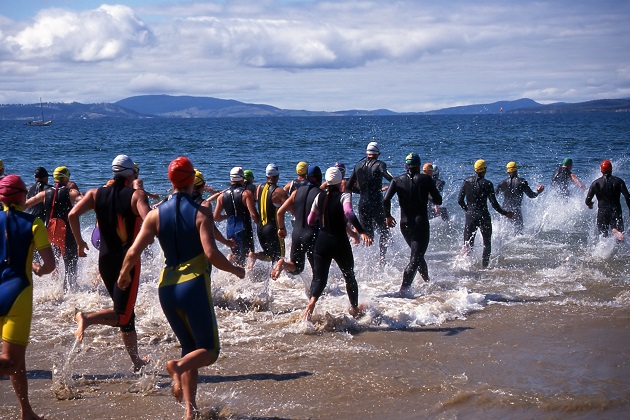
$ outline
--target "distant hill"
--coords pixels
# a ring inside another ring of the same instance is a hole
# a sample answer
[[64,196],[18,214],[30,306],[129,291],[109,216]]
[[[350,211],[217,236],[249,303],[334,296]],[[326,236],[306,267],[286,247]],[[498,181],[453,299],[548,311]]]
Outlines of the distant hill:
[[[516,113],[569,113],[592,112],[630,112],[630,99],[614,99],[598,100],[579,103],[560,103],[543,105],[530,99],[521,99],[513,101],[501,101],[488,104],[480,104],[454,107],[425,112],[407,113],[397,113],[387,109],[367,110],[344,110],[331,112],[281,109],[270,105],[245,103],[239,101],[205,97],[158,95],[144,95],[131,97],[112,103],[83,104],[79,103],[43,103],[44,119],[49,120],[118,118],[206,118],[229,117],[302,117],[325,116],[378,116],[401,115],[430,115],[443,114],[448,115]],[[0,120],[9,120],[28,121],[41,117],[40,103],[24,105],[15,104],[7,105],[0,105]]]
[[452,107],[426,112],[423,114],[450,114],[448,115],[458,114],[462,115],[467,114],[498,114],[502,112],[507,112],[519,109],[528,109],[526,108],[541,106],[541,104],[529,99],[526,98],[512,101],[501,101],[488,104],[482,104],[462,106]]

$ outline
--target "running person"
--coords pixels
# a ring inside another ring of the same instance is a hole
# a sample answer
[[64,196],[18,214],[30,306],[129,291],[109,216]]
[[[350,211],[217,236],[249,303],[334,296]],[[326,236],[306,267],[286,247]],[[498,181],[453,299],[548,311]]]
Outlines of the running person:
[[227,225],[226,238],[235,240],[235,245],[231,247],[233,262],[237,265],[243,267],[248,255],[254,251],[254,241],[252,223],[252,219],[255,223],[259,223],[259,217],[255,207],[254,197],[252,192],[243,187],[244,175],[241,167],[234,167],[230,172],[230,178],[231,186],[218,197],[216,207],[214,211],[214,219],[217,222],[227,219]]
[[[20,407],[22,419],[41,419],[34,412],[29,402],[27,374],[25,363],[25,354],[29,339],[32,316],[33,291],[32,272],[39,276],[52,272],[55,267],[55,258],[47,236],[47,232],[42,220],[20,210],[24,204],[27,191],[24,183],[18,175],[7,175],[0,178],[0,202],[6,209],[0,212],[0,293],[0,325],[2,336],[2,352],[0,356],[0,376],[9,375]],[[35,249],[39,252],[42,264],[32,262]]]
[[573,162],[571,158],[565,158],[556,170],[552,178],[551,185],[557,192],[562,197],[566,199],[570,196],[570,186],[574,185],[583,190],[586,188],[578,178],[572,171]]
[[257,186],[257,194],[256,194],[259,210],[260,219],[257,225],[257,233],[259,241],[264,251],[254,254],[254,258],[270,261],[274,264],[285,254],[284,238],[278,237],[277,213],[277,209],[286,201],[288,197],[285,191],[277,186],[277,182],[279,178],[279,171],[278,167],[275,163],[271,163],[266,168],[266,174],[267,182]]
[[78,325],[75,335],[78,341],[82,341],[86,328],[95,324],[119,327],[122,340],[134,366],[134,371],[138,371],[148,362],[138,355],[134,308],[139,284],[140,268],[139,262],[132,270],[133,280],[132,286],[125,290],[118,288],[117,281],[125,255],[139,231],[141,222],[150,210],[147,197],[144,191],[132,188],[135,174],[133,161],[127,155],[119,155],[112,161],[113,185],[89,190],[79,204],[72,209],[69,216],[70,226],[79,248],[79,255],[85,258],[88,247],[81,235],[80,216],[91,210],[95,211],[100,233],[99,262],[99,273],[114,304],[113,309],[104,309],[93,313],[76,312],[75,319]]
[[55,185],[40,192],[26,201],[25,208],[29,208],[40,203],[44,203],[44,221],[46,226],[50,228],[53,219],[59,219],[54,222],[63,227],[59,231],[60,237],[54,236],[49,236],[49,240],[57,246],[61,252],[63,258],[65,269],[65,273],[63,287],[64,291],[76,287],[77,274],[78,252],[77,244],[73,235],[68,225],[68,215],[73,207],[82,197],[78,188],[69,186],[70,172],[66,166],[60,166],[55,169],[53,173]]
[[[428,162],[423,165],[423,173],[432,177],[433,180],[441,196],[445,185],[445,181],[439,178],[440,172],[438,166]],[[439,216],[445,221],[449,221],[449,216],[448,211],[446,207],[440,207],[440,205],[433,203],[433,202],[430,196],[428,199],[428,210],[429,218],[432,219]]]
[[401,210],[400,229],[405,240],[411,249],[410,260],[404,271],[402,284],[400,289],[400,293],[409,293],[416,274],[418,270],[425,282],[429,281],[428,267],[424,257],[429,243],[430,234],[428,214],[428,200],[430,196],[434,204],[438,206],[442,204],[442,198],[430,175],[420,173],[420,159],[417,153],[410,153],[405,160],[406,173],[393,179],[387,191],[383,202],[388,225],[391,229],[396,225],[396,221],[391,215],[391,200],[396,193],[398,197],[399,205]]
[[536,198],[544,189],[544,185],[538,185],[537,189],[534,193],[526,180],[518,176],[518,168],[515,162],[509,162],[506,166],[507,171],[509,176],[498,184],[495,192],[496,195],[503,194],[504,198],[502,207],[506,210],[514,212],[514,216],[511,220],[515,227],[517,234],[522,234],[523,230],[522,203],[523,193],[530,198]]
[[620,178],[612,175],[612,163],[608,160],[604,160],[600,166],[602,176],[594,181],[589,188],[585,201],[586,204],[591,210],[593,206],[593,198],[597,196],[598,205],[597,224],[598,232],[606,238],[608,235],[608,230],[612,229],[613,233],[618,239],[623,240],[624,225],[620,200],[620,196],[623,195],[630,210],[630,194],[624,181]]
[[[31,185],[28,189],[27,196],[26,195],[27,200],[41,192],[51,187],[48,183],[49,175],[46,169],[42,167],[36,168],[34,173],[35,183]],[[39,203],[27,209],[26,212],[32,214],[41,219],[45,221],[45,210],[44,203]]]
[[173,197],[148,214],[140,233],[127,253],[118,281],[119,287],[125,291],[132,283],[132,271],[142,252],[157,236],[164,253],[166,266],[161,273],[158,292],[161,306],[168,321],[181,345],[181,358],[167,361],[166,368],[172,378],[172,392],[178,402],[185,401],[186,418],[196,418],[198,411],[196,399],[198,368],[213,364],[218,358],[220,349],[217,324],[212,301],[210,280],[211,264],[220,270],[231,272],[241,278],[245,275],[244,269],[230,264],[217,247],[214,237],[214,224],[211,208],[194,203],[191,196],[194,179],[193,164],[185,157],[178,157],[169,164],[168,175],[173,187]]
[[346,231],[346,225],[349,221],[358,231],[364,244],[368,246],[372,245],[372,240],[367,234],[352,210],[351,195],[347,193],[342,193],[340,189],[342,178],[341,170],[333,166],[326,171],[325,178],[327,185],[327,191],[319,194],[314,200],[307,219],[309,225],[314,225],[319,222],[320,228],[315,244],[314,256],[313,279],[311,283],[309,304],[301,317],[305,319],[310,319],[317,301],[322,294],[327,284],[331,264],[334,259],[343,274],[351,307],[349,313],[357,318],[361,313],[358,302],[358,288],[354,271],[354,259],[351,247]]
[[313,255],[316,238],[319,230],[319,225],[312,226],[307,223],[308,214],[316,196],[323,191],[318,187],[322,182],[322,174],[321,169],[317,166],[309,166],[307,174],[308,184],[299,188],[291,194],[289,198],[278,210],[278,235],[284,238],[287,234],[284,222],[284,214],[289,210],[294,216],[294,220],[291,238],[292,242],[290,262],[281,257],[272,271],[272,279],[277,279],[283,269],[292,274],[299,274],[304,270],[306,258],[309,262],[312,268],[314,265]]
[[475,175],[464,180],[458,199],[458,203],[462,209],[466,212],[464,231],[464,251],[468,254],[473,247],[477,229],[481,231],[484,244],[482,258],[482,266],[485,268],[489,265],[491,252],[492,220],[487,205],[488,200],[496,211],[509,218],[513,218],[513,213],[505,210],[500,206],[496,198],[493,183],[485,179],[486,169],[486,164],[484,160],[477,160],[474,165]]
[[383,205],[382,184],[383,177],[390,182],[393,178],[385,163],[378,159],[380,152],[377,142],[370,142],[367,147],[366,152],[366,158],[361,159],[355,166],[353,171],[346,185],[345,192],[352,192],[359,191],[360,195],[358,206],[359,214],[359,218],[368,235],[373,239],[376,228],[380,233],[379,246],[380,263],[384,265],[387,249],[391,235],[386,223]]

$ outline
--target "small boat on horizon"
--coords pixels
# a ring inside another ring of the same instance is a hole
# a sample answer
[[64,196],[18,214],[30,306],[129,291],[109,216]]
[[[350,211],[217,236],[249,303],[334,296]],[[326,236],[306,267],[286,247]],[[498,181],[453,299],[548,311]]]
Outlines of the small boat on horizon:
[[26,125],[31,126],[49,126],[52,124],[52,120],[45,121],[44,118],[43,108],[43,104],[40,96],[41,119],[39,120],[33,119],[35,120],[31,121],[27,122]]

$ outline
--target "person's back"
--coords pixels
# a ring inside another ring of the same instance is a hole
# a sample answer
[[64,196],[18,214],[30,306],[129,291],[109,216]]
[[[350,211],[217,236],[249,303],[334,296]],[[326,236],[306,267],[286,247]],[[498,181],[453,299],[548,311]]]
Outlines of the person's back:
[[313,202],[319,193],[324,192],[318,186],[311,184],[300,187],[297,191],[294,200],[294,229],[309,230],[317,229],[317,226],[310,226],[307,221],[308,215]]
[[604,208],[617,209],[621,212],[621,206],[620,197],[623,193],[624,189],[627,193],[627,188],[625,182],[620,178],[608,173],[601,176],[601,177],[594,181],[589,191],[588,196],[592,197],[593,193],[597,198],[598,204],[598,208]]
[[[43,182],[38,180],[32,185],[28,189],[26,197],[28,199],[33,197],[42,191],[52,188],[47,182]],[[45,207],[44,203],[39,203],[25,210],[28,213],[40,218],[40,219],[45,220],[46,216]]]
[[495,197],[494,190],[492,183],[484,178],[474,174],[473,176],[466,178],[463,184],[458,202],[462,207],[462,199],[465,198],[466,205],[471,214],[478,216],[489,214],[487,202],[490,197]]
[[429,196],[430,191],[438,191],[435,187],[431,176],[419,173],[416,174],[406,173],[395,178],[394,181],[396,184],[395,192],[397,193],[401,214],[401,223],[414,223],[415,221],[428,220],[428,213],[427,209],[429,199],[432,198],[435,204],[440,205],[442,201]]
[[225,211],[228,216],[235,216],[246,222],[251,224],[251,219],[250,214],[246,206],[243,202],[243,193],[246,189],[241,185],[232,185],[223,194],[222,200]]
[[181,193],[176,193],[167,201],[158,207],[159,215],[159,228],[157,236],[164,253],[166,266],[165,273],[169,269],[173,269],[186,262],[193,260],[201,266],[208,265],[205,255],[196,224],[196,216],[198,211],[199,205],[193,202],[189,194]]
[[383,185],[382,180],[387,172],[385,163],[376,158],[366,158],[356,164],[348,185],[354,185],[355,179],[358,184],[358,188],[361,196],[359,200],[366,202],[373,202],[380,203],[382,200],[382,189]]
[[140,226],[141,218],[133,212],[132,203],[132,197],[135,191],[133,188],[124,185],[125,178],[118,178],[111,187],[101,187],[96,191],[95,211],[99,228],[101,243],[99,251],[101,257],[111,252],[122,253],[124,254],[133,241],[139,230]]

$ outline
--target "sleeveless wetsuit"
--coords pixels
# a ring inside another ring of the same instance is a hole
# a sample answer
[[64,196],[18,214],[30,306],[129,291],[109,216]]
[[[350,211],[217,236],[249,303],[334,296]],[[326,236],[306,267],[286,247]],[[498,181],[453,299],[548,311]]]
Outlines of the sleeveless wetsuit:
[[100,187],[95,194],[95,209],[100,235],[99,262],[99,272],[114,304],[114,311],[118,314],[120,330],[124,332],[131,332],[135,330],[135,316],[134,309],[139,284],[140,266],[140,260],[131,271],[132,284],[125,290],[119,288],[117,282],[126,253],[138,234],[141,222],[141,218],[133,213],[132,204],[132,197],[135,190],[121,184],[114,183],[111,187]]
[[[45,211],[45,224],[48,225],[50,218],[58,218],[66,222],[65,251],[63,258],[65,268],[64,287],[64,291],[76,285],[78,257],[78,247],[68,221],[68,215],[73,206],[70,197],[70,188],[57,184],[46,190],[44,203]],[[53,204],[53,197],[54,199],[54,207]]]
[[308,185],[309,183],[307,179],[296,179],[291,182],[288,193],[289,196],[295,191],[299,189],[300,187]]
[[383,206],[382,183],[383,178],[390,181],[394,178],[387,169],[385,163],[377,159],[369,158],[360,161],[356,164],[352,173],[347,183],[347,191],[355,191],[357,183],[360,196],[358,206],[359,218],[368,235],[373,238],[375,229],[378,229],[380,235],[379,244],[380,258],[384,259],[391,234],[386,224]]
[[[317,214],[320,226],[320,230],[315,243],[313,277],[310,292],[311,297],[319,298],[326,287],[331,265],[333,258],[343,274],[346,285],[346,290],[352,307],[358,306],[358,287],[354,271],[354,260],[351,246],[346,231],[347,220],[346,215],[350,216],[350,221],[355,227],[359,233],[365,233],[364,229],[352,212],[349,193],[341,193],[337,187],[328,187],[330,191],[320,193],[315,199],[311,208],[311,213]],[[344,203],[349,204],[349,213],[344,211]]]
[[483,267],[487,267],[490,261],[491,249],[492,223],[490,214],[487,205],[487,201],[490,200],[492,207],[502,215],[507,215],[506,211],[502,209],[497,200],[492,183],[484,178],[477,175],[468,178],[464,181],[458,197],[458,204],[465,210],[466,214],[464,230],[464,242],[467,247],[473,247],[477,228],[480,229],[483,239],[484,245],[482,257],[482,263]]
[[23,346],[28,344],[32,314],[32,301],[33,297],[32,278],[32,261],[34,250],[39,250],[50,247],[45,226],[41,219],[12,207],[0,212],[0,325],[3,341]]
[[273,192],[278,188],[276,184],[267,183],[259,187],[258,206],[259,204],[260,221],[257,227],[257,232],[258,238],[264,253],[272,262],[277,261],[280,257],[284,256],[285,251],[284,244],[284,239],[279,237],[277,233],[277,209],[272,200]]
[[510,176],[499,183],[496,189],[496,195],[502,194],[504,195],[504,199],[502,207],[506,210],[514,212],[514,217],[511,221],[515,226],[516,232],[520,234],[523,230],[523,226],[522,209],[521,211],[523,193],[530,198],[535,198],[540,194],[531,189],[526,180],[517,176]]
[[314,265],[313,254],[317,236],[319,229],[318,225],[312,226],[307,223],[308,215],[314,201],[318,194],[325,192],[316,186],[310,184],[298,188],[294,200],[294,220],[292,234],[291,261],[295,264],[296,270],[291,274],[299,274],[304,270],[305,264],[305,257],[308,258],[310,264],[313,269]]
[[620,200],[620,196],[623,195],[630,210],[630,195],[625,183],[622,179],[610,174],[605,174],[592,183],[586,196],[585,203],[589,206],[593,204],[592,198],[596,196],[598,201],[597,228],[600,234],[608,237],[608,230],[614,228],[621,232],[625,231]]
[[210,272],[211,268],[203,248],[196,222],[199,205],[193,202],[190,195],[181,192],[173,194],[172,198],[158,206],[159,216],[158,239],[163,250],[165,258],[165,266],[160,277],[158,294],[163,311],[182,347],[182,356],[201,348],[220,353],[218,329],[211,296]]
[[411,249],[410,261],[404,271],[402,287],[406,288],[410,287],[418,270],[425,281],[429,281],[428,268],[424,256],[428,247],[430,235],[428,213],[427,209],[429,196],[430,195],[434,204],[442,205],[442,198],[431,176],[424,174],[413,174],[407,173],[392,180],[384,199],[384,208],[387,216],[391,216],[391,199],[397,194],[401,212],[400,229],[404,238]]
[[238,185],[233,185],[228,190],[223,193],[222,201],[225,211],[228,216],[228,220],[227,239],[235,239],[237,246],[231,250],[235,258],[235,262],[239,265],[243,265],[247,257],[248,253],[254,251],[254,245],[253,230],[250,213],[243,201],[243,194],[245,187]]

